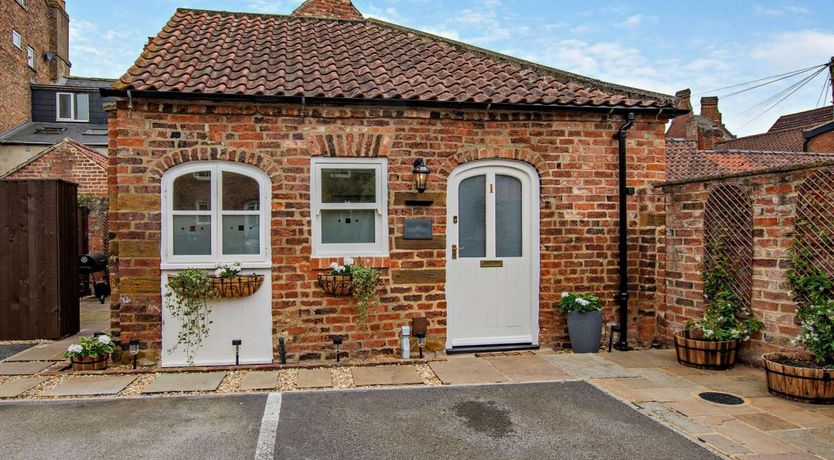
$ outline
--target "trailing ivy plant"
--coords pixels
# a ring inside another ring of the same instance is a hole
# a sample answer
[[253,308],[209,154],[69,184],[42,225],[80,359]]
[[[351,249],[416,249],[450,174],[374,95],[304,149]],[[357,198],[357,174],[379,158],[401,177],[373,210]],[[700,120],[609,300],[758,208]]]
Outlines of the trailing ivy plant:
[[177,337],[177,343],[167,351],[170,353],[184,346],[188,365],[194,365],[194,355],[208,335],[210,326],[212,322],[209,318],[211,311],[208,300],[213,296],[212,277],[207,271],[196,269],[186,269],[168,278],[168,288],[165,294],[166,304],[173,318],[179,320],[180,326]]
[[750,335],[761,330],[763,326],[762,322],[753,317],[751,311],[747,308],[743,308],[734,290],[735,278],[730,268],[730,261],[726,251],[726,245],[722,239],[709,244],[708,250],[712,257],[712,262],[709,267],[703,270],[702,275],[704,284],[705,312],[702,320],[686,322],[686,330],[691,333],[697,331],[703,339],[713,341],[740,341],[749,339]]
[[359,324],[364,325],[367,319],[368,313],[368,307],[377,301],[377,288],[379,277],[379,270],[366,267],[360,264],[353,264],[350,269],[350,274],[352,278],[353,296],[358,303],[359,317]]
[[800,247],[794,239],[789,252],[791,266],[787,272],[788,281],[791,287],[791,296],[798,306],[796,316],[800,324],[800,333],[794,342],[801,343],[806,350],[813,355],[816,364],[830,366],[834,365],[834,276],[829,275],[820,268],[814,265],[810,251],[806,248]]

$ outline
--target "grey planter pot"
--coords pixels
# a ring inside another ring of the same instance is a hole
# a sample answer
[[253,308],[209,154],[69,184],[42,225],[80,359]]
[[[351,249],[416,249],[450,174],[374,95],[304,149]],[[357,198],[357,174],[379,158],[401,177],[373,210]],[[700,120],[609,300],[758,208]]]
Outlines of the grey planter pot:
[[575,353],[594,353],[598,352],[600,346],[602,322],[602,311],[595,311],[586,313],[574,312],[568,313],[567,320],[570,339],[572,348]]

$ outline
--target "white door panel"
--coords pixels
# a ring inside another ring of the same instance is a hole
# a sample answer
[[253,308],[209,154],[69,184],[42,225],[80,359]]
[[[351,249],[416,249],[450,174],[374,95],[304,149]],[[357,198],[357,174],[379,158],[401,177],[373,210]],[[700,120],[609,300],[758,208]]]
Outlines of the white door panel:
[[448,334],[447,347],[520,343],[536,344],[538,340],[538,269],[539,263],[538,240],[538,178],[531,166],[522,163],[496,160],[467,164],[455,170],[449,180],[447,232],[447,296]]

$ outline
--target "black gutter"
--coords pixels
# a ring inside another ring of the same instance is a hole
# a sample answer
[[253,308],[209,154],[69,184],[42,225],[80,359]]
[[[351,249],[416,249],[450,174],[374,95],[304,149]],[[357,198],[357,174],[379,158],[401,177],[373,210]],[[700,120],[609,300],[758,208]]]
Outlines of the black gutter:
[[120,97],[183,100],[236,101],[262,103],[351,106],[409,107],[455,109],[466,109],[485,110],[488,106],[490,110],[535,111],[542,112],[568,110],[578,110],[625,114],[631,112],[636,112],[658,114],[663,113],[672,117],[689,113],[689,110],[666,107],[612,106],[556,105],[524,104],[497,104],[468,102],[411,100],[399,99],[360,99],[316,97],[227,94],[152,91],[138,91],[130,90],[130,97],[126,90],[110,89],[101,88],[99,93],[105,97]]
[[619,143],[619,271],[619,292],[614,296],[619,305],[619,334],[618,341],[615,346],[618,351],[628,351],[628,302],[629,298],[628,287],[628,248],[627,195],[633,194],[633,189],[627,188],[627,159],[626,155],[627,145],[627,131],[633,126],[635,118],[634,112],[629,112],[625,122],[619,129],[617,135]]

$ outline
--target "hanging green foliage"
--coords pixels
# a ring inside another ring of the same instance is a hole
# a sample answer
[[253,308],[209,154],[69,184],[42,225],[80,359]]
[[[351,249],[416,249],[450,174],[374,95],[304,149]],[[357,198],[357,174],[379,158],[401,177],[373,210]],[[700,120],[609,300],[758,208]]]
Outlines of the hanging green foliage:
[[184,346],[188,365],[194,365],[194,357],[196,350],[200,348],[205,338],[209,335],[211,322],[209,318],[211,311],[209,300],[213,293],[211,276],[207,271],[196,269],[186,269],[168,278],[167,290],[165,294],[166,304],[172,316],[180,322],[180,328],[177,335],[177,343],[167,351],[171,353]]

